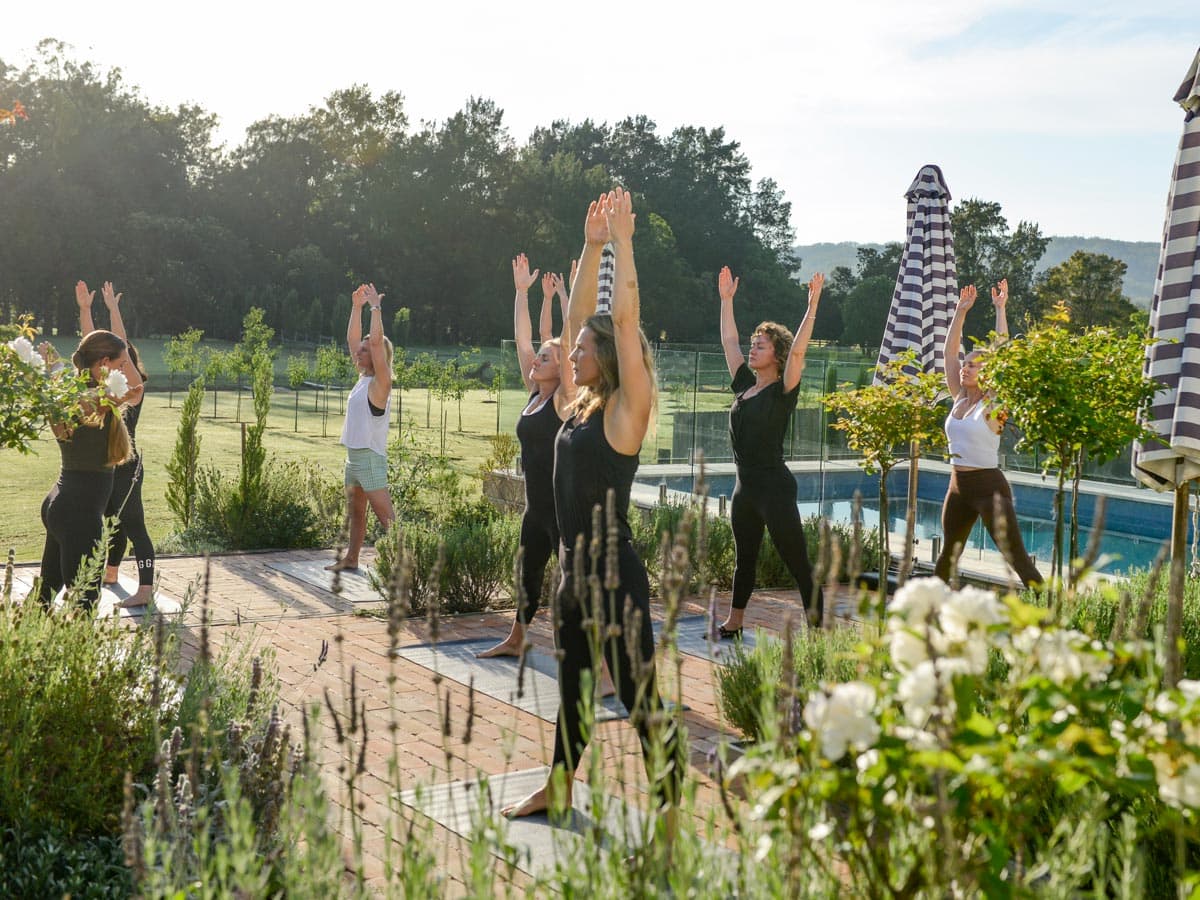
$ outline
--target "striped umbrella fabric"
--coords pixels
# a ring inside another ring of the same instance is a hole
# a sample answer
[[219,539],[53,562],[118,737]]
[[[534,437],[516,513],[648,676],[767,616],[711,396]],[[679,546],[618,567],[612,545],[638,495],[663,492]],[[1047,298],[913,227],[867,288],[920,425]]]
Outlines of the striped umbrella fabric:
[[1161,386],[1145,423],[1156,436],[1134,446],[1133,473],[1141,482],[1160,491],[1175,488],[1200,476],[1200,50],[1174,98],[1185,110],[1184,125],[1168,194],[1163,238],[1150,315],[1151,336],[1158,339],[1147,348],[1143,372]]
[[940,167],[931,164],[922,167],[905,194],[908,202],[905,251],[897,278],[876,369],[876,383],[882,368],[905,350],[914,349],[921,371],[944,372],[943,347],[954,307],[957,282],[949,208],[951,196]]
[[596,314],[611,314],[612,300],[615,281],[615,254],[611,244],[606,244],[603,249],[599,271],[596,310]]

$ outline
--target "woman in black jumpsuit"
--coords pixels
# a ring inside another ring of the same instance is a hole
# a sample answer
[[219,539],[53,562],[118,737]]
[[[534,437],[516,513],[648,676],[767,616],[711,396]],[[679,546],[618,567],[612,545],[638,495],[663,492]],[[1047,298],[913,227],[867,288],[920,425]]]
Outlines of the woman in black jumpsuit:
[[794,339],[786,328],[774,322],[761,322],[752,335],[748,360],[741,350],[732,306],[738,282],[726,266],[720,272],[718,284],[721,301],[721,340],[736,397],[730,411],[730,433],[737,473],[730,514],[735,543],[736,558],[730,614],[718,628],[721,638],[740,638],[746,607],[754,588],[756,568],[765,528],[797,585],[812,620],[819,621],[822,602],[819,588],[814,591],[813,576],[798,508],[796,482],[783,460],[783,443],[796,402],[806,354],[823,285],[823,274],[817,273],[809,284],[809,307]]
[[519,365],[525,386],[531,394],[515,428],[520,445],[526,498],[526,505],[521,524],[522,572],[516,613],[509,637],[477,655],[482,658],[521,655],[526,629],[539,607],[546,564],[558,550],[559,540],[552,483],[555,439],[568,401],[560,386],[560,340],[553,337],[551,303],[555,293],[559,296],[565,322],[566,294],[561,277],[549,272],[542,277],[543,298],[539,324],[540,348],[534,353],[527,292],[537,278],[538,270],[530,272],[527,257],[522,253],[512,261],[515,291],[514,312],[514,333]]
[[[562,582],[556,601],[560,702],[551,775],[545,786],[504,812],[511,817],[570,807],[574,773],[585,752],[593,722],[584,719],[585,697],[595,663],[586,620],[597,621],[603,655],[611,669],[619,695],[641,739],[648,777],[664,817],[667,839],[673,837],[675,809],[684,763],[672,723],[665,717],[656,681],[647,571],[632,545],[627,513],[641,446],[655,405],[655,379],[649,346],[640,328],[639,303],[632,245],[634,218],[629,193],[619,189],[591,204],[585,226],[586,242],[570,301],[565,337],[573,338],[571,387],[579,391],[555,444],[554,494],[561,541]],[[593,315],[601,247],[611,238],[615,250],[616,281],[611,315]],[[593,547],[601,554],[593,572]]]
[[[69,586],[82,587],[78,602],[86,609],[93,608],[99,595],[99,579],[86,585],[76,585],[81,566],[96,550],[102,535],[104,513],[112,488],[114,467],[128,459],[131,446],[122,418],[93,399],[84,402],[84,421],[73,425],[51,424],[63,459],[59,478],[43,502],[41,513],[46,535],[36,598],[48,609],[59,590]],[[135,371],[129,359],[124,341],[108,331],[93,331],[84,337],[72,359],[78,372],[90,372],[92,384],[99,384],[104,371],[121,370],[131,384],[137,384]]]

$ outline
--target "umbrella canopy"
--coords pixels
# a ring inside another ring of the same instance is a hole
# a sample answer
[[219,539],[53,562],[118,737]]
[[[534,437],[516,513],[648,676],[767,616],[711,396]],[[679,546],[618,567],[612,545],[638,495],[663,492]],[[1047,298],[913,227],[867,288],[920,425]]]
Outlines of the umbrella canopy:
[[1185,108],[1185,121],[1168,193],[1163,239],[1150,315],[1151,337],[1158,339],[1148,347],[1143,372],[1161,386],[1145,423],[1156,437],[1134,446],[1133,475],[1156,490],[1170,490],[1200,476],[1200,55],[1199,51],[1174,99]]
[[897,278],[877,365],[876,380],[882,367],[909,348],[916,352],[919,366],[926,372],[944,372],[943,349],[956,298],[957,282],[949,208],[950,194],[939,166],[926,164],[918,173],[905,194],[908,202],[905,250]]
[[596,314],[611,314],[612,299],[615,281],[615,254],[611,244],[604,244],[599,271],[596,310]]

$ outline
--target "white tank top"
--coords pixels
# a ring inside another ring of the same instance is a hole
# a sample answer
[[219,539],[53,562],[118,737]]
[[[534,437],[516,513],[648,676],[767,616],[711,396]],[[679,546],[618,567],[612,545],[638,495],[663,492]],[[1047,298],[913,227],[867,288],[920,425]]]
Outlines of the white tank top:
[[963,397],[955,403],[945,423],[945,431],[948,441],[952,465],[979,468],[999,468],[999,457],[1000,435],[993,431],[987,421],[987,400],[981,399],[960,419],[955,417],[953,413],[967,398]]
[[368,405],[368,392],[374,377],[363,375],[352,389],[347,400],[345,420],[340,443],[350,449],[369,449],[386,458],[390,407],[390,393],[383,415],[372,415]]

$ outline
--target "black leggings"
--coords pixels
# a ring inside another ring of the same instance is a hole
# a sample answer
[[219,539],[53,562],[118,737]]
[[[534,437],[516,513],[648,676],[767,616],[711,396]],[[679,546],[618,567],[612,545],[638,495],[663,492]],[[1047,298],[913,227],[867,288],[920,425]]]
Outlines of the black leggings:
[[517,608],[517,622],[527,626],[539,610],[546,564],[558,549],[559,541],[556,523],[552,509],[548,520],[544,514],[540,515],[531,508],[527,507],[521,521],[520,544],[523,551],[521,576],[523,594]]
[[768,532],[779,554],[798,586],[806,609],[820,616],[823,612],[823,597],[819,586],[815,592],[815,607],[813,574],[807,550],[803,527],[796,502],[797,490],[795,479],[786,467],[771,470],[739,469],[733,494],[730,513],[736,553],[732,600],[732,608],[745,609],[755,586],[756,570],[765,528]]
[[115,468],[113,487],[105,512],[105,517],[118,516],[118,527],[114,533],[108,556],[108,566],[118,567],[124,556],[127,544],[131,542],[137,562],[139,585],[153,585],[155,556],[154,545],[148,534],[142,500],[142,486],[145,473],[139,453],[133,460]]
[[[943,547],[935,568],[935,574],[944,581],[949,581],[952,568],[956,563],[976,521],[981,519],[996,545],[1027,587],[1041,584],[1043,579],[1024,546],[1015,512],[1011,489],[1000,468],[963,471],[952,467],[950,480],[942,511]],[[998,511],[1003,522],[1003,535],[999,534],[995,518]]]
[[[94,552],[102,536],[104,510],[111,493],[113,478],[112,471],[69,471],[61,471],[59,479],[43,502],[41,514],[47,532],[41,566],[40,587],[36,598],[48,609],[59,590],[75,582],[82,564]],[[81,594],[80,601],[85,608],[92,609],[99,595],[100,585],[98,576]]]
[[[678,799],[685,760],[680,757],[682,748],[672,721],[665,718],[655,676],[653,632],[649,606],[650,589],[646,569],[628,539],[619,541],[617,589],[603,592],[599,617],[603,651],[619,695],[641,739],[643,753],[655,796],[660,804],[674,804]],[[583,672],[595,670],[592,648],[584,620],[592,616],[594,603],[585,586],[581,598],[574,589],[573,554],[563,550],[560,555],[563,577],[556,599],[556,646],[560,653],[559,676],[560,703],[553,760],[553,765],[573,774],[587,747],[593,724],[581,715]],[[669,764],[664,772],[652,773],[653,735],[662,733],[663,763]],[[610,625],[616,625],[618,634],[608,635]],[[628,636],[627,631],[636,628],[636,635]],[[601,579],[605,565],[600,561]]]

